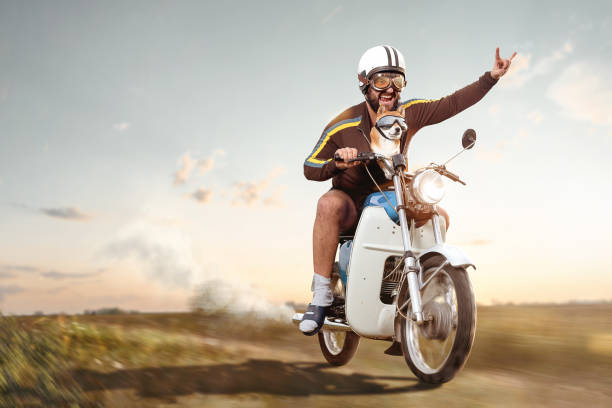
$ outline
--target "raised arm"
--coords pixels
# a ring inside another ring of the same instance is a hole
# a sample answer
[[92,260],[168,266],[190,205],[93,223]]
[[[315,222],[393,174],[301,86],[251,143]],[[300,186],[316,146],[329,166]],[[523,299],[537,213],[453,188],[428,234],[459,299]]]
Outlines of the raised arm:
[[409,126],[417,129],[426,126],[438,123],[449,118],[466,109],[481,100],[492,87],[496,84],[498,79],[505,74],[510,66],[512,59],[516,56],[516,52],[508,59],[502,59],[499,54],[499,48],[496,48],[495,59],[493,69],[483,75],[475,82],[457,91],[450,95],[437,100],[416,99],[403,103],[406,110],[406,118]]

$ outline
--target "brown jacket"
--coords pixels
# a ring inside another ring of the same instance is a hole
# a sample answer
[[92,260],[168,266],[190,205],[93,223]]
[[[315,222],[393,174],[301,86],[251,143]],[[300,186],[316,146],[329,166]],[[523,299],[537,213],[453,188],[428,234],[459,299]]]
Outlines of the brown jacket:
[[[344,170],[338,169],[333,159],[336,150],[345,147],[354,147],[360,152],[371,152],[369,141],[370,130],[372,126],[365,101],[357,105],[350,107],[330,122],[325,128],[315,147],[304,163],[304,175],[308,180],[322,181],[332,178],[332,187],[344,191],[357,201],[361,201],[373,188],[373,184],[368,175],[364,166],[357,166]],[[414,134],[422,127],[438,123],[451,117],[464,110],[482,99],[497,81],[491,77],[490,72],[486,72],[475,82],[457,91],[450,95],[437,100],[413,99],[399,103],[406,108],[405,117],[408,128],[401,141],[401,151],[405,153]],[[368,167],[376,180],[380,183],[386,180],[382,171],[376,163],[371,163]]]

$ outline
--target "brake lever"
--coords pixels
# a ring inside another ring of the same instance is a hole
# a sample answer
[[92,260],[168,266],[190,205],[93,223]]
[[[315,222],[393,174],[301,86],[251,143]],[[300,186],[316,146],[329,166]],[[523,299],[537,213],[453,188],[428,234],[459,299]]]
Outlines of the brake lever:
[[462,185],[466,185],[467,184],[463,181],[455,174],[446,169],[446,167],[442,165],[443,166],[437,166],[435,169],[438,173],[446,177],[455,182],[458,182],[462,184]]

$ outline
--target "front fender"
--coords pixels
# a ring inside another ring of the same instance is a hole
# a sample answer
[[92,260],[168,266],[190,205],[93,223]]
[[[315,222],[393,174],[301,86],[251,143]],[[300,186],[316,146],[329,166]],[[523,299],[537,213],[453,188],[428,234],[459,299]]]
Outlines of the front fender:
[[438,254],[446,258],[450,263],[454,267],[466,267],[471,266],[475,269],[477,269],[469,257],[459,248],[451,245],[443,244],[438,244],[424,251],[419,254],[418,259],[421,264],[430,257]]

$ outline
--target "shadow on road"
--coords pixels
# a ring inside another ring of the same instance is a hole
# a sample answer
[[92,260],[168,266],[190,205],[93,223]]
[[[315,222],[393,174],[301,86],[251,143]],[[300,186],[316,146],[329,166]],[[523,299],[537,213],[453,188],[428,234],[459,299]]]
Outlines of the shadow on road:
[[[437,386],[420,383],[415,379],[408,377],[397,377],[375,376],[357,373],[349,374],[339,373],[326,364],[251,359],[243,363],[194,366],[180,366],[119,370],[108,373],[102,373],[90,370],[76,370],[73,374],[85,391],[92,391],[122,389],[134,389],[141,397],[168,398],[195,393],[210,394],[225,394],[258,393],[287,396],[370,394],[390,394],[432,389]],[[393,381],[394,385],[389,385],[388,381]]]

